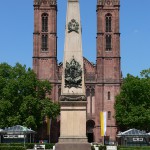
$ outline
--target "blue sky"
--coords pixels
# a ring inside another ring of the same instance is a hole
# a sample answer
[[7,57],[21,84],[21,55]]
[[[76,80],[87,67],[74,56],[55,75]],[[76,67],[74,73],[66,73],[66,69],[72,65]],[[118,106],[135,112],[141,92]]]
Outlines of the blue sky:
[[[150,28],[149,30],[150,24],[150,0],[121,0],[120,17],[121,46],[121,69],[124,77],[128,73],[135,75],[139,75],[141,70],[150,68]],[[14,0],[4,1],[0,0],[0,63],[5,62],[13,66],[17,62],[32,68],[33,44],[33,0]],[[96,0],[80,0],[81,21],[82,25],[83,54],[86,58],[95,63],[96,59]],[[58,62],[62,61],[63,55],[64,43],[64,39],[66,14],[66,10],[67,0],[58,0]]]

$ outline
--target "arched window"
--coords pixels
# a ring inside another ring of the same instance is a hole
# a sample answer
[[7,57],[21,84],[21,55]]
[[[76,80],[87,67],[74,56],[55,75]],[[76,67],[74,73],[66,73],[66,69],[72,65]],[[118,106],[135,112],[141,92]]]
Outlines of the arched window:
[[111,50],[111,35],[106,35],[106,50],[109,51]]
[[111,95],[109,90],[108,92],[108,100],[112,99],[111,98]]
[[42,35],[42,51],[47,51],[48,47],[47,46],[48,40],[48,36],[46,35]]
[[48,32],[48,14],[44,13],[43,15],[42,13],[42,32]]
[[112,22],[111,24],[112,18],[111,14],[107,14],[105,17],[106,26],[105,24],[106,28],[106,32],[111,32],[111,26]]
[[111,118],[111,111],[108,111],[108,120],[112,119]]

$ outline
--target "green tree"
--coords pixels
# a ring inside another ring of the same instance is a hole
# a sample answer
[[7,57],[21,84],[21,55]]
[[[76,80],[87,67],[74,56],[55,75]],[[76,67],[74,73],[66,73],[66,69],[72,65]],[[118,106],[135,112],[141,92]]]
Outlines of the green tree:
[[124,78],[123,83],[121,87],[121,91],[119,95],[116,98],[115,108],[116,112],[115,118],[116,118],[117,123],[121,130],[126,129],[133,128],[137,128],[137,129],[149,131],[150,129],[150,69],[146,70],[143,70],[140,77],[136,76],[136,77],[132,75],[128,74],[126,78]]
[[29,68],[27,70],[26,66],[22,66],[22,65],[18,63],[13,67],[7,64],[7,63],[4,63],[0,64],[0,128],[16,125],[18,124],[33,128],[31,129],[35,129],[37,128],[42,124],[44,116],[47,116],[54,119],[55,118],[59,115],[60,109],[59,104],[53,102],[48,98],[51,92],[51,84],[47,81],[42,81],[38,80],[34,72]]

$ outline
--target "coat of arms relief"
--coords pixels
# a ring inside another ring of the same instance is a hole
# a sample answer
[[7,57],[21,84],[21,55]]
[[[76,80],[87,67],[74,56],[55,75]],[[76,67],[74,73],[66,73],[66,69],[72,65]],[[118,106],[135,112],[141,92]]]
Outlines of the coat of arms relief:
[[65,87],[72,88],[70,87],[81,88],[82,82],[82,69],[80,64],[73,58],[70,62],[71,63],[66,62],[65,75]]

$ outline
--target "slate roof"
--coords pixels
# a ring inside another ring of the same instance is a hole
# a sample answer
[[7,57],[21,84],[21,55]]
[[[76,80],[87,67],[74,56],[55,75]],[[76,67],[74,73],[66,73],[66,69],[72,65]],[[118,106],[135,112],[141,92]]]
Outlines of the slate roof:
[[145,131],[141,131],[136,129],[129,129],[129,130],[122,132],[121,132],[117,135],[118,137],[125,136],[150,136],[150,134],[146,133]]
[[4,129],[3,132],[6,132],[8,134],[27,134],[34,133],[36,132],[26,127],[20,125],[16,125],[16,126],[9,127]]

